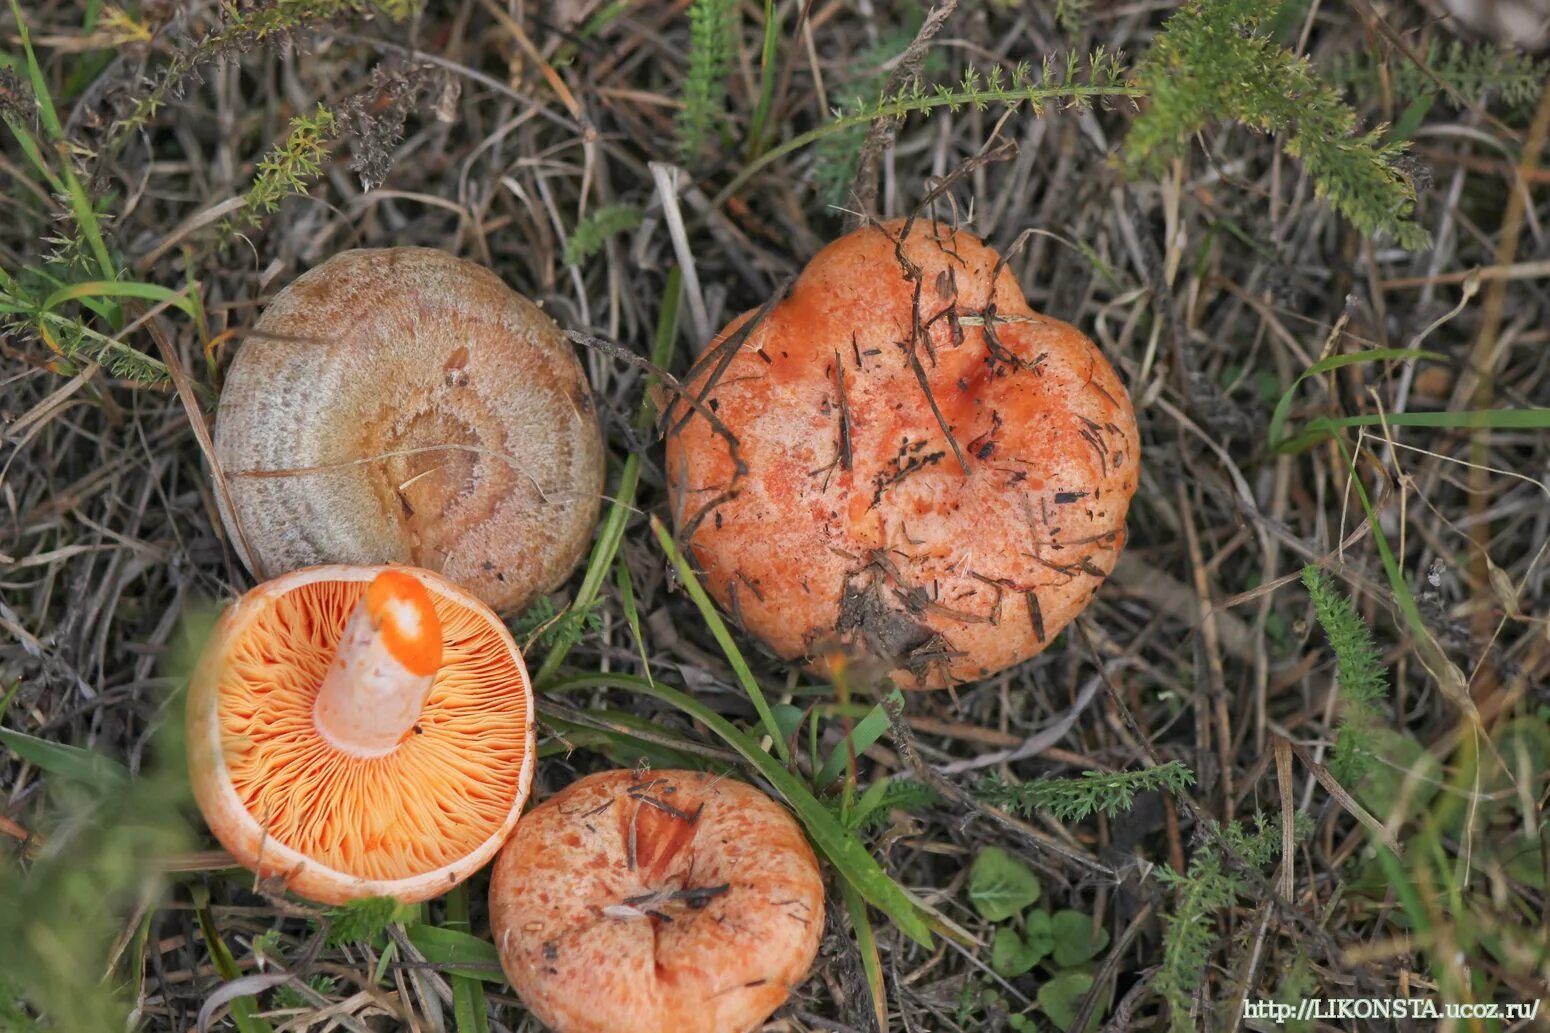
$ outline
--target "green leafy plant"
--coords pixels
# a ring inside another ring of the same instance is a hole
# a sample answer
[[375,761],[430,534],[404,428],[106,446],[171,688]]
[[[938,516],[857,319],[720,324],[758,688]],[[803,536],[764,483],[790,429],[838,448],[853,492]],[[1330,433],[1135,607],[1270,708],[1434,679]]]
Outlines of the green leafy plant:
[[1174,891],[1174,911],[1165,917],[1162,963],[1152,988],[1169,1004],[1172,1014],[1171,1029],[1177,1033],[1192,1029],[1190,1022],[1191,999],[1202,978],[1216,942],[1215,921],[1217,913],[1234,902],[1241,887],[1239,881],[1226,870],[1219,851],[1210,845],[1196,850],[1186,874],[1181,875],[1168,868],[1157,868],[1159,878]]
[[785,141],[744,166],[714,200],[719,205],[734,194],[762,168],[794,151],[871,124],[876,119],[900,119],[937,110],[1024,110],[1037,117],[1052,103],[1079,110],[1106,99],[1141,96],[1141,88],[1124,81],[1119,57],[1100,47],[1086,57],[1071,51],[1060,62],[1048,57],[1037,67],[1023,62],[1009,73],[997,64],[986,74],[970,66],[957,83],[923,84],[918,80],[895,93],[880,92],[872,99],[860,99],[849,110],[837,111],[829,122]]
[[224,239],[244,228],[256,227],[261,223],[263,215],[274,212],[285,197],[306,194],[312,183],[321,175],[330,144],[338,132],[338,124],[333,112],[320,103],[313,112],[291,118],[286,138],[259,162],[254,180],[244,196],[241,209],[221,223],[220,232]]
[[703,152],[725,120],[726,80],[730,74],[740,30],[740,6],[733,0],[693,0],[689,13],[691,27],[688,71],[682,90],[683,107],[677,118],[678,148],[681,158],[694,160]]
[[[1152,987],[1170,1006],[1172,1033],[1186,1033],[1194,1029],[1190,1016],[1192,997],[1202,981],[1217,939],[1215,928],[1217,913],[1230,906],[1249,888],[1243,873],[1230,868],[1216,839],[1211,837],[1197,848],[1184,874],[1162,866],[1155,869],[1157,876],[1174,894],[1174,910],[1163,918],[1164,930],[1161,964]],[[1281,819],[1259,814],[1252,829],[1237,821],[1219,829],[1221,840],[1249,867],[1261,870],[1278,855],[1282,847]],[[1312,825],[1300,814],[1294,826],[1294,840],[1305,838]]]
[[1369,95],[1377,91],[1385,79],[1398,100],[1408,102],[1439,94],[1454,107],[1466,104],[1488,105],[1497,102],[1511,110],[1524,110],[1534,103],[1550,75],[1550,59],[1537,58],[1525,51],[1486,42],[1466,43],[1455,39],[1445,43],[1434,39],[1419,55],[1419,63],[1403,56],[1384,62],[1365,52],[1340,56],[1329,64],[1329,77],[1358,95]]
[[1381,654],[1368,627],[1356,612],[1350,600],[1337,590],[1327,575],[1315,565],[1303,567],[1302,579],[1313,603],[1316,619],[1324,631],[1335,654],[1341,706],[1330,770],[1342,782],[1351,783],[1361,779],[1374,765],[1374,733],[1379,717],[1377,706],[1387,695],[1387,673],[1381,663]]
[[1429,235],[1411,219],[1416,194],[1397,164],[1405,145],[1384,139],[1381,129],[1358,131],[1358,117],[1333,85],[1323,82],[1307,60],[1277,43],[1268,33],[1268,25],[1282,6],[1281,0],[1191,0],[1167,22],[1133,72],[1133,80],[1150,100],[1133,124],[1124,143],[1129,162],[1157,173],[1172,159],[1184,153],[1196,135],[1214,122],[1236,122],[1266,133],[1283,133],[1285,152],[1302,161],[1319,194],[1364,234],[1387,233],[1408,250],[1427,247]]
[[602,249],[611,236],[639,227],[643,215],[637,206],[626,204],[612,204],[596,209],[578,223],[565,245],[564,260],[567,265],[578,266]]
[[850,829],[860,832],[869,832],[881,827],[890,812],[896,810],[909,812],[918,811],[939,801],[939,794],[928,785],[908,779],[896,777],[877,781],[859,798],[843,819]]
[[514,637],[523,643],[524,653],[536,647],[569,649],[580,641],[585,634],[602,629],[602,618],[595,601],[585,606],[573,605],[563,610],[558,609],[549,597],[539,597],[514,624],[512,629]]
[[[979,852],[970,868],[968,887],[969,899],[983,919],[998,923],[991,943],[991,970],[1004,979],[1020,978],[1042,963],[1048,970],[1048,977],[1041,984],[1038,1001],[1048,1017],[1063,1031],[1072,1028],[1078,1003],[1091,987],[1093,979],[1089,963],[1109,945],[1108,930],[1095,926],[1091,917],[1075,909],[1051,910],[1033,907],[1043,892],[1037,877],[1024,863],[999,847],[987,847]],[[1093,1013],[1094,1025],[1106,1007]],[[1046,994],[1044,988],[1052,985],[1056,988]]]
[[1014,110],[1026,106],[1035,114],[1040,114],[1048,103],[1059,102],[1070,108],[1083,108],[1099,98],[1136,95],[1137,91],[1123,82],[1123,72],[1119,56],[1099,46],[1085,59],[1073,50],[1057,60],[1047,56],[1039,67],[1023,62],[1008,73],[998,64],[985,74],[970,66],[958,83],[928,85],[918,82],[892,95],[880,94],[870,101],[860,101],[854,109],[836,120],[869,122],[875,118],[903,117],[940,108],[957,111],[971,108],[983,111],[999,105]]
[[988,804],[1027,817],[1035,811],[1043,811],[1062,821],[1078,821],[1100,812],[1109,818],[1131,808],[1136,794],[1149,791],[1180,791],[1194,783],[1194,774],[1182,763],[1176,761],[1131,772],[1106,772],[1088,771],[1077,777],[1016,783],[995,775],[985,777],[975,788],[975,795]]
[[372,942],[378,940],[392,923],[405,920],[413,914],[413,908],[401,904],[391,897],[369,897],[351,901],[343,905],[329,908],[326,914],[328,925],[326,943],[331,946],[357,942]]
[[[852,64],[863,72],[855,79],[837,85],[832,94],[838,118],[844,113],[859,110],[869,101],[880,96],[886,84],[889,61],[908,46],[918,28],[918,21],[886,32],[855,54]],[[812,175],[820,197],[831,206],[841,204],[857,170],[860,153],[867,134],[867,122],[854,122],[844,130],[821,139],[815,149]],[[922,67],[922,75],[928,77],[940,74],[944,61],[937,50],[927,51]]]
[[[1093,986],[1093,974],[1081,969],[1067,969],[1057,973],[1041,984],[1037,992],[1037,999],[1041,1008],[1057,1029],[1073,1033],[1079,1006],[1082,999]],[[1108,1009],[1106,1004],[1094,1011],[1084,1032],[1097,1029],[1101,1025],[1103,1013]]]
[[1081,965],[1093,959],[1107,947],[1109,940],[1107,929],[1101,926],[1095,927],[1091,917],[1076,910],[1068,909],[1054,913],[1051,917],[1054,962],[1063,968]]
[[991,966],[996,973],[1004,978],[1016,978],[1028,972],[1054,950],[1055,943],[1050,914],[1047,910],[1037,909],[1029,912],[1024,919],[1021,931],[1009,924],[997,927],[992,943]]
[[[193,807],[184,760],[184,729],[176,695],[170,695],[168,713],[160,713],[142,763],[133,775],[115,760],[84,748],[53,743],[9,731],[0,743],[0,753],[13,752],[33,765],[44,783],[36,806],[29,808],[28,829],[37,836],[24,863],[14,865],[6,876],[6,906],[0,908],[0,1030],[126,1030],[135,986],[122,973],[139,973],[148,950],[154,950],[151,915],[163,901],[169,879],[154,861],[192,849],[197,840],[183,815]],[[215,615],[194,612],[162,668],[173,686],[183,681]]]
[[975,909],[985,921],[1002,922],[1018,914],[1038,900],[1042,892],[1041,881],[1028,867],[1003,848],[992,846],[980,851],[971,866],[968,881],[968,896]]
[[1088,962],[1106,947],[1109,939],[1107,930],[1101,927],[1094,930],[1091,918],[1078,910],[1068,909],[1052,912],[1035,908],[1023,916],[1021,931],[1010,925],[999,926],[992,943],[992,968],[999,975],[1009,979],[1022,975],[1048,957],[1060,968],[1068,968]]
[[45,238],[56,247],[50,257],[12,273],[0,268],[0,329],[43,344],[55,356],[49,365],[57,372],[69,374],[94,361],[119,377],[151,384],[165,383],[169,378],[166,366],[120,339],[117,331],[125,324],[121,298],[175,306],[202,325],[203,314],[192,286],[181,293],[157,284],[128,281],[107,244],[102,227],[106,197],[89,195],[85,178],[75,167],[80,152],[65,134],[18,3],[11,1],[22,46],[27,85],[12,73],[0,86],[7,96],[0,106],[0,119],[62,211],[46,213],[48,218],[63,217],[59,236]]
[[[273,1006],[280,1009],[306,1009],[312,1004],[303,993],[289,984],[283,984],[273,990],[272,999]],[[315,993],[324,996],[331,994],[339,986],[337,977],[321,974],[311,976],[305,982]]]

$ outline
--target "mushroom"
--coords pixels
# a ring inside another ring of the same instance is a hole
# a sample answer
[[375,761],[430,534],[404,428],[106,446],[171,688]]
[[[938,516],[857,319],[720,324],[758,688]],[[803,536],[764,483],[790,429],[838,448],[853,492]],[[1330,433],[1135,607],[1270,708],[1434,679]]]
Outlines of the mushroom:
[[1032,311],[1003,259],[973,235],[941,224],[898,221],[862,228],[827,246],[812,259],[786,298],[768,307],[761,321],[748,312],[725,327],[689,381],[703,408],[676,407],[668,413],[667,476],[676,523],[718,604],[784,659],[803,659],[827,673],[840,658],[879,660],[903,688],[933,688],[986,676],[1034,656],[1088,603],[1115,563],[1124,540],[1126,511],[1138,481],[1139,438],[1131,403],[1117,374],[1091,341],[1070,325]]
[[667,770],[642,774],[617,769],[582,778],[526,814],[495,864],[490,893],[492,927],[505,972],[529,1010],[558,1033],[743,1033],[760,1025],[805,977],[817,951],[824,923],[823,886],[814,856],[792,816],[770,798],[746,784],[699,772]]
[[365,896],[390,896],[408,904],[439,895],[483,866],[508,838],[529,792],[534,763],[533,701],[527,673],[515,643],[496,615],[471,594],[430,571],[399,567],[320,566],[289,573],[249,591],[222,615],[195,671],[188,698],[188,744],[194,794],[213,834],[240,864],[304,897],[330,905]]
[[587,547],[600,510],[605,456],[591,394],[578,360],[554,321],[485,268],[434,249],[403,248],[344,251],[300,277],[276,295],[239,351],[229,371],[219,406],[213,452],[226,478],[229,501],[221,498],[222,520],[244,563],[260,580],[306,565],[404,563],[439,571],[501,612],[515,612],[563,581]]

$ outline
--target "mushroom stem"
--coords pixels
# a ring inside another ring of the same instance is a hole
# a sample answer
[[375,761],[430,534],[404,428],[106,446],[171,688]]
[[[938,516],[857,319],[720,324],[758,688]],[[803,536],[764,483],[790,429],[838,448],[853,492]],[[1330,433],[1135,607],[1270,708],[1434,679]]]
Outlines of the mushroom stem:
[[427,589],[416,577],[401,570],[389,569],[376,576],[348,620],[332,663],[322,683],[313,710],[314,723],[321,736],[338,750],[364,759],[392,753],[415,726],[442,662],[441,624]]

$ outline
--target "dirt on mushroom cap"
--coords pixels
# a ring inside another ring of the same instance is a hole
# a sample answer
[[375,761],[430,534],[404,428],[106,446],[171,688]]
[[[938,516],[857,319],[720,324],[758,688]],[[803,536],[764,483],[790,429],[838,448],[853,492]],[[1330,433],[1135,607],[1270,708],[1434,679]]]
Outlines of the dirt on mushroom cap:
[[408,901],[434,897],[482,866],[502,843],[525,801],[533,767],[533,726],[527,676],[508,634],[489,611],[459,589],[423,571],[414,575],[427,582],[442,626],[443,661],[413,732],[390,755],[364,760],[336,750],[319,733],[313,721],[313,703],[349,617],[379,568],[323,567],[300,571],[256,588],[224,615],[189,690],[189,750],[196,796],[212,830],[238,861],[265,877],[280,876],[294,892],[327,903],[379,893]]
[[[712,595],[736,620],[785,658],[822,660],[832,648],[898,663],[893,677],[905,687],[936,687],[993,673],[1036,654],[1085,606],[1111,569],[1123,544],[1125,514],[1138,482],[1140,444],[1131,402],[1115,371],[1090,340],[1068,324],[1034,313],[999,256],[972,235],[932,222],[915,222],[900,248],[901,221],[861,229],[827,246],[739,346],[705,399],[736,443],[747,472],[740,476],[725,436],[680,405],[670,414],[666,469],[675,514]],[[754,312],[731,322],[707,354],[738,334]],[[703,394],[716,361],[706,359],[690,390]]]
[[641,775],[621,770],[596,774],[573,784],[525,815],[495,866],[491,890],[491,923],[508,977],[531,1011],[559,1033],[743,1033],[758,1026],[808,974],[823,928],[823,887],[814,856],[792,816],[762,793],[740,782],[698,772],[662,771]]
[[602,440],[585,374],[555,322],[487,269],[431,248],[344,251],[298,278],[274,297],[233,361],[221,398],[214,445],[241,529],[222,505],[228,531],[247,564],[260,578],[318,563],[407,563],[441,572],[502,612],[514,612],[563,581],[586,548],[600,511],[604,472]]

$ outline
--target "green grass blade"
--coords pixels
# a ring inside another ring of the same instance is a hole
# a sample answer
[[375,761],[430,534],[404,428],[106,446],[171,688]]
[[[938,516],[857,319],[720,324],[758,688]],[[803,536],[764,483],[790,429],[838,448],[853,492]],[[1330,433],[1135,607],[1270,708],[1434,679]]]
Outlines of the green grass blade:
[[1430,931],[1431,925],[1429,913],[1416,890],[1414,881],[1401,861],[1395,854],[1382,844],[1374,843],[1373,848],[1385,875],[1412,927],[1417,933],[1425,934]]
[[51,325],[61,332],[75,331],[79,333],[84,341],[90,340],[90,344],[72,351],[70,357],[75,357],[85,350],[94,359],[118,373],[148,384],[158,385],[170,382],[170,373],[163,363],[116,339],[91,328],[77,320],[55,313],[43,313],[37,322],[42,333]]
[[1383,425],[1405,427],[1464,429],[1550,430],[1550,409],[1540,408],[1424,412],[1372,413],[1341,417],[1320,417],[1313,420],[1297,435],[1276,445],[1276,451],[1290,453],[1300,452],[1332,436],[1342,428]]
[[857,800],[849,816],[852,827],[856,826],[879,807],[885,799],[888,787],[892,780],[892,776],[885,776],[874,781],[872,785],[867,788]]
[[111,281],[87,281],[60,288],[51,293],[43,303],[42,310],[48,312],[69,301],[95,297],[131,297],[158,303],[169,302],[192,317],[195,313],[192,302],[183,291],[174,291],[156,284],[117,280]]
[[[847,736],[854,753],[859,755],[876,742],[889,728],[889,715],[880,702],[871,709]],[[815,779],[815,787],[821,791],[829,786],[843,771],[851,752],[843,739],[830,754]],[[903,707],[904,699],[901,691],[896,689],[887,698],[899,707]]]
[[783,763],[790,764],[789,750],[762,690],[704,588],[699,582],[692,568],[673,542],[672,535],[654,514],[651,518],[651,529],[727,659],[739,681],[752,702]]
[[[1457,672],[1451,661],[1444,655],[1427,627],[1414,596],[1392,550],[1362,479],[1357,472],[1355,458],[1341,438],[1335,439],[1349,471],[1349,480],[1373,532],[1373,540],[1400,612],[1414,640],[1422,663],[1435,677],[1444,693],[1468,715],[1478,721],[1473,701],[1468,694],[1467,686],[1450,683],[1449,672]],[[1461,680],[1463,674],[1455,674]]]
[[773,0],[763,0],[763,38],[761,52],[759,100],[751,118],[748,132],[746,158],[750,160],[757,158],[763,149],[766,131],[773,102],[777,73],[776,58],[781,26],[781,16]]
[[[119,271],[109,255],[101,231],[94,205],[67,161],[61,161],[61,176],[65,182],[66,190],[74,220],[85,236],[102,276],[111,279],[117,278]],[[121,324],[121,317],[115,309],[113,324],[116,330]]]
[[860,840],[843,826],[829,810],[816,799],[800,779],[758,747],[757,743],[719,714],[685,693],[629,675],[581,675],[552,684],[550,692],[574,691],[590,688],[622,688],[657,699],[697,719],[740,754],[765,780],[771,784],[796,814],[816,847],[865,900],[887,915],[906,936],[929,948],[932,936],[921,905],[885,873]]
[[[118,272],[107,251],[92,202],[70,167],[68,159],[61,161],[58,178],[50,172],[35,148],[28,155],[45,173],[55,188],[67,196],[76,223],[85,236],[103,276],[110,279],[116,278]],[[47,83],[30,41],[30,35],[18,0],[11,0],[11,6],[24,52],[29,79],[33,90],[40,121],[49,139],[58,144],[64,144],[63,127],[57,115]],[[10,125],[19,142],[23,135],[18,126]]]
[[454,977],[478,980],[504,986],[507,982],[502,969],[498,950],[493,944],[460,930],[418,923],[405,925],[405,933],[412,944],[430,962]]
[[[459,1033],[489,1033],[488,1008],[479,977],[453,973],[451,977],[456,1028]],[[461,931],[466,934],[471,930],[468,887],[466,881],[449,891],[446,898],[448,931]]]
[[643,670],[648,681],[653,680],[644,640],[633,583],[627,564],[621,556],[615,564],[616,585],[620,592],[621,604],[627,624],[636,643],[637,651],[640,656]]
[[27,71],[36,102],[41,123],[51,139],[58,140],[63,137],[63,128],[53,104],[49,88],[30,41],[30,34],[18,0],[11,0],[11,8],[25,56]]
[[1298,387],[1306,380],[1343,367],[1369,362],[1392,361],[1415,361],[1423,359],[1443,360],[1447,357],[1439,353],[1416,349],[1389,348],[1368,350],[1359,352],[1329,356],[1315,363],[1297,377],[1279,399],[1272,415],[1268,430],[1268,440],[1279,449],[1282,442],[1284,426],[1289,416]]
[[[626,524],[633,512],[641,465],[640,455],[631,454],[627,459],[612,501],[603,520],[580,587],[572,607],[588,607],[595,601],[622,542]],[[660,369],[667,365],[677,333],[677,316],[681,282],[681,272],[675,267],[668,276],[652,352],[652,362]],[[533,680],[536,690],[542,692],[568,654],[570,643],[562,642],[549,651]],[[635,422],[635,430],[641,434],[649,427],[654,409],[650,399],[650,388],[656,381],[652,376],[647,382],[642,403]]]
[[112,759],[87,749],[53,742],[7,729],[0,729],[0,742],[21,758],[28,761],[41,770],[103,790],[121,789],[130,783],[130,774],[126,768]]
[[838,879],[842,899],[856,937],[864,975],[877,1024],[877,1029],[888,1030],[886,992],[883,970],[875,937],[865,901],[847,879]]
[[7,120],[6,124],[24,154],[44,178],[55,193],[63,194],[67,191],[65,185],[47,163],[37,142],[26,128],[15,122]]
[[[208,906],[202,905],[196,908],[197,920],[214,967],[223,980],[230,983],[240,977],[240,971],[220,935]],[[241,1033],[273,1033],[271,1026],[258,1015],[258,1004],[253,996],[242,996],[230,1000],[229,1015]]]
[[604,707],[575,711],[565,709],[553,701],[543,700],[539,704],[539,714],[544,724],[564,740],[556,745],[591,749],[602,753],[621,767],[633,767],[643,762],[654,768],[725,771],[734,760],[726,751],[662,726],[651,718],[627,710]]

